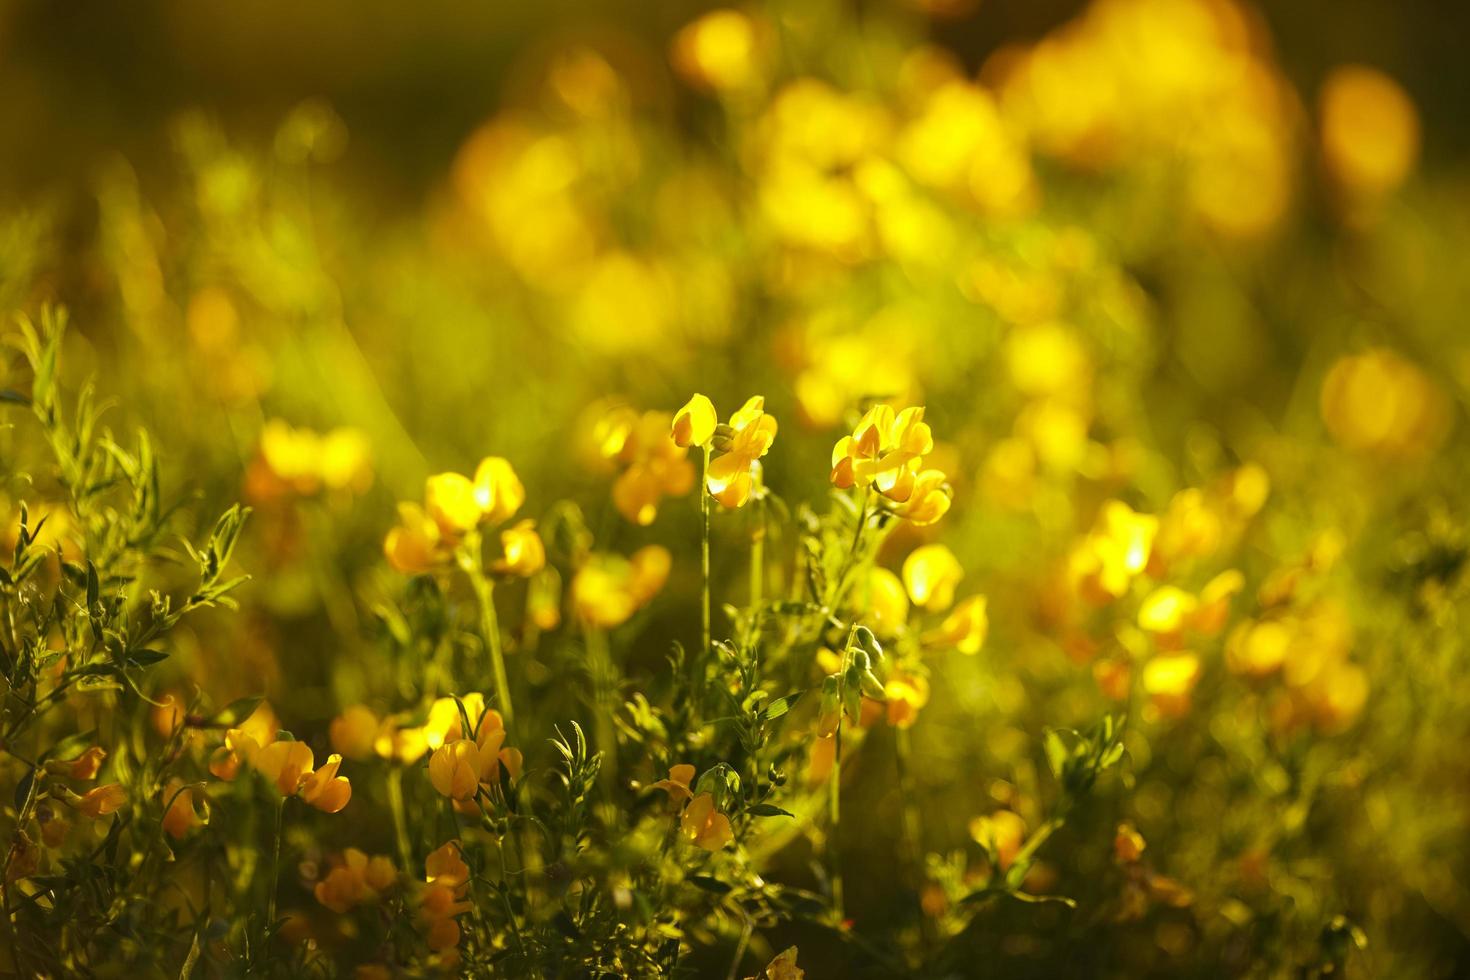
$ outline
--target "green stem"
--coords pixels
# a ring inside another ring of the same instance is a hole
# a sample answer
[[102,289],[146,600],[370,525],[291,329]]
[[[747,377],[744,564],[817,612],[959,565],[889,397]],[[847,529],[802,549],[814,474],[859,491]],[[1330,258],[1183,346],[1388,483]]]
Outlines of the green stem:
[[617,751],[616,731],[613,716],[613,667],[605,633],[589,626],[585,634],[593,685],[593,693],[595,708],[595,741],[604,755],[599,772],[599,780],[605,797],[610,803],[616,783]]
[[840,791],[842,744],[841,738],[842,726],[840,721],[834,734],[834,756],[829,781],[829,829],[826,847],[829,853],[831,892],[833,906],[838,926],[845,922],[844,895],[838,832],[840,824]]
[[282,796],[277,808],[274,837],[270,887],[268,898],[266,923],[268,928],[275,923],[276,917],[278,883],[284,820],[284,813],[288,797]]
[[761,495],[762,481],[759,467],[755,467],[754,483],[755,491],[753,500],[755,525],[753,533],[750,570],[750,604],[753,617],[757,615],[763,598],[764,558],[764,549],[766,534],[765,514],[763,500]]
[[493,582],[483,573],[477,552],[466,566],[478,600],[481,631],[491,659],[498,707],[508,731],[513,729],[513,710],[508,679],[504,659],[497,616],[493,599]]
[[704,448],[704,463],[700,471],[700,649],[691,666],[694,685],[692,697],[696,706],[704,699],[704,662],[710,653],[710,448],[707,444]]
[[932,943],[932,923],[922,910],[922,897],[926,874],[922,846],[922,815],[913,792],[910,776],[911,745],[908,728],[898,727],[895,731],[895,746],[898,786],[901,799],[905,842],[911,867],[919,912],[921,935],[926,947]]
[[411,849],[407,832],[402,787],[402,768],[395,764],[389,771],[387,782],[388,797],[394,823],[396,841],[401,867],[405,873],[412,873]]

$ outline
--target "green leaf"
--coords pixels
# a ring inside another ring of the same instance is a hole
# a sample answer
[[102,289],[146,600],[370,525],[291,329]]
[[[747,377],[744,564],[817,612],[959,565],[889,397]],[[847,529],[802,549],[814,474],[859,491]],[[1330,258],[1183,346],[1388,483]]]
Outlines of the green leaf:
[[727,894],[732,890],[732,886],[713,877],[702,875],[690,875],[685,880],[699,888],[714,894],[723,895]]
[[754,816],[768,817],[777,816],[795,817],[791,812],[769,803],[758,803],[749,807],[746,812]]
[[781,717],[790,711],[807,691],[801,690],[776,699],[769,703],[762,712],[760,717],[764,721],[771,721]]
[[263,696],[251,696],[236,700],[210,718],[209,724],[219,727],[230,727],[238,725],[251,716],[264,699]]

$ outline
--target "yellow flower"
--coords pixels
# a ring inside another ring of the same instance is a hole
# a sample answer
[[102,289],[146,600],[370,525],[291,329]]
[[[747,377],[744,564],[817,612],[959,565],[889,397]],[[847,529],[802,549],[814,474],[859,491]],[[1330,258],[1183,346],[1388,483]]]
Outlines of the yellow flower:
[[453,840],[443,845],[428,855],[425,862],[426,882],[433,884],[443,884],[455,889],[468,883],[470,874],[469,869],[461,854],[458,840]]
[[1190,626],[1197,631],[1209,635],[1217,634],[1224,626],[1228,616],[1232,597],[1244,588],[1244,576],[1237,570],[1232,569],[1221,573],[1210,580],[1200,592],[1198,605],[1190,618]]
[[1118,826],[1114,841],[1114,851],[1115,859],[1121,864],[1131,864],[1138,861],[1146,847],[1146,841],[1131,823],[1125,822]]
[[676,71],[685,81],[702,88],[723,92],[749,88],[759,80],[759,37],[755,23],[744,13],[729,9],[718,9],[709,12],[682,28],[675,36],[671,46],[671,61]]
[[[765,980],[804,980],[805,972],[797,966],[798,949],[793,946],[778,954],[767,966],[765,970]],[[758,980],[757,977],[750,980]]]
[[713,436],[718,422],[716,410],[709,398],[702,394],[696,393],[690,399],[674,416],[671,429],[672,439],[678,447],[703,446],[709,443]]
[[525,519],[502,531],[501,538],[504,557],[494,563],[493,570],[498,573],[529,577],[540,571],[545,565],[545,548],[541,538],[535,529],[535,520]]
[[972,839],[984,847],[999,868],[1003,871],[1009,868],[1020,850],[1025,839],[1026,823],[1020,815],[1010,810],[999,810],[991,814],[978,817],[971,821],[969,828]]
[[915,477],[909,498],[906,503],[897,510],[898,514],[917,526],[926,526],[934,524],[946,514],[951,507],[952,495],[945,474],[937,469],[921,470]]
[[304,775],[299,787],[299,796],[307,803],[317,809],[327,813],[338,813],[345,807],[351,798],[351,787],[348,778],[337,775],[342,761],[342,755],[331,754],[323,767]]
[[381,722],[372,710],[362,705],[354,705],[347,708],[330,723],[329,738],[334,749],[345,757],[360,761],[372,757],[381,726]]
[[1329,432],[1338,443],[1349,449],[1390,458],[1417,458],[1429,455],[1441,446],[1448,431],[1450,414],[1449,400],[1438,384],[1416,365],[1391,350],[1380,348],[1339,359],[1328,372],[1321,389],[1320,412]]
[[613,501],[620,514],[632,523],[647,526],[656,518],[658,507],[664,496],[684,496],[694,487],[695,469],[671,432],[670,416],[665,412],[646,412],[630,425],[619,444],[614,458],[626,467],[613,484]]
[[902,570],[903,580],[909,595],[913,602],[924,608],[939,611],[946,609],[952,604],[955,588],[964,576],[964,570],[951,551],[943,544],[929,544],[916,549],[905,559]]
[[322,905],[341,915],[355,906],[376,901],[397,882],[397,871],[388,857],[379,855],[371,857],[357,848],[347,848],[340,861],[314,889],[315,896]]
[[1178,717],[1187,713],[1190,707],[1191,695],[1199,677],[1200,667],[1199,659],[1194,653],[1182,652],[1154,657],[1143,667],[1142,680],[1143,688],[1150,698],[1152,706],[1164,717]]
[[1174,586],[1164,585],[1155,590],[1141,603],[1138,614],[1138,624],[1142,629],[1155,634],[1170,634],[1180,632],[1198,605],[1197,597]]
[[923,638],[925,645],[932,647],[952,647],[967,655],[977,654],[983,646],[988,633],[988,613],[986,596],[975,595],[962,600],[937,628],[926,633]]
[[677,803],[692,798],[692,793],[690,787],[696,772],[694,765],[684,764],[678,764],[671,767],[669,771],[669,777],[651,784],[651,788],[662,789],[667,792],[671,800]]
[[115,783],[96,787],[79,796],[73,794],[67,798],[67,802],[76,810],[89,818],[97,819],[115,812],[127,802],[126,792],[120,784]]
[[[924,407],[909,407],[896,414],[890,405],[882,404],[873,407],[862,417],[852,434],[839,440],[833,449],[830,481],[839,489],[872,487],[895,503],[907,503],[915,493],[917,476],[922,468],[924,456],[933,450],[934,444],[930,427],[923,421]],[[932,523],[931,519],[916,522]]]
[[1419,119],[1412,100],[1394,80],[1380,71],[1360,65],[1347,65],[1331,71],[1321,89],[1321,137],[1323,154],[1329,171],[1341,187],[1350,192],[1376,194],[1392,191],[1406,179],[1417,161],[1420,139]]
[[163,829],[175,839],[181,839],[192,829],[202,823],[195,808],[196,800],[195,791],[192,787],[186,788],[186,784],[177,777],[173,777],[167,783],[162,793],[161,800],[166,809],[161,822]]
[[509,462],[502,457],[485,457],[477,467],[472,488],[473,500],[479,511],[479,517],[493,524],[499,524],[513,516],[525,502],[525,490]]
[[430,476],[426,481],[424,497],[424,510],[438,527],[443,537],[455,541],[477,526],[481,517],[481,506],[477,498],[477,487],[470,479],[459,473],[446,472]]
[[59,760],[48,761],[45,765],[46,770],[53,774],[84,781],[94,779],[97,775],[108,752],[99,746],[91,746],[75,759],[63,761]]
[[748,502],[753,486],[752,468],[758,459],[766,455],[775,438],[778,426],[774,417],[764,412],[763,396],[753,396],[731,416],[727,431],[716,431],[716,446],[725,451],[710,464],[707,481],[708,491],[723,507],[738,508]]
[[915,722],[921,709],[927,704],[929,697],[929,682],[918,674],[896,673],[884,686],[886,720],[891,725],[898,728],[908,728]]
[[571,586],[573,607],[582,623],[601,629],[611,629],[625,622],[660,590],[667,579],[673,561],[670,552],[660,546],[651,545],[639,550],[629,559],[610,554],[597,554],[590,557],[576,573]]
[[716,809],[712,793],[702,793],[693,797],[685,809],[681,819],[681,831],[688,840],[707,851],[716,852],[722,849],[733,840],[733,833],[728,817]]
[[1158,517],[1137,513],[1120,501],[1111,500],[1104,504],[1094,527],[1073,552],[1069,560],[1069,573],[1083,595],[1100,604],[1115,600],[1127,592],[1134,578],[1148,566],[1159,525]]
[[297,741],[276,741],[261,748],[256,752],[252,763],[258,771],[274,784],[282,795],[290,796],[296,793],[307,774],[312,772],[314,761],[313,751],[306,743]]
[[870,569],[865,588],[857,588],[855,598],[859,606],[865,611],[867,620],[875,632],[885,636],[892,636],[905,625],[909,610],[909,601],[899,577],[890,570],[879,566],[875,566]]
[[553,630],[561,623],[561,604],[562,580],[559,572],[553,567],[547,566],[531,579],[527,593],[527,615],[536,628],[545,631]]
[[479,746],[473,741],[462,738],[442,745],[435,750],[429,761],[429,778],[435,790],[444,796],[461,801],[472,799],[478,792],[482,764]]
[[444,563],[448,556],[439,525],[418,504],[403,502],[398,505],[398,524],[390,530],[384,541],[384,554],[390,565],[400,573],[412,575],[425,573]]

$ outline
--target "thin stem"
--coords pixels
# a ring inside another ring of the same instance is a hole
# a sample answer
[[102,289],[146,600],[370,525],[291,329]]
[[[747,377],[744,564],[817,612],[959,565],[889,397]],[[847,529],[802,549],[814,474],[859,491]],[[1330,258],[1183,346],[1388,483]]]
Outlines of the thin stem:
[[278,883],[285,808],[288,797],[282,796],[277,808],[273,846],[273,851],[270,889],[268,899],[266,923],[268,928],[275,922],[276,918]]
[[750,604],[753,614],[758,610],[763,598],[764,560],[764,549],[766,534],[766,526],[764,504],[762,493],[762,478],[759,466],[755,467],[753,503],[755,509],[753,517],[755,523],[752,540],[750,571]]
[[903,826],[906,848],[911,866],[919,913],[921,937],[927,948],[932,942],[932,922],[923,912],[922,898],[925,879],[922,844],[922,814],[913,792],[910,776],[911,743],[908,728],[898,726],[895,730],[895,751],[899,792],[902,803]]
[[402,768],[394,764],[388,773],[387,786],[388,798],[393,818],[396,841],[401,866],[406,873],[412,870],[411,849],[407,832],[402,787]]
[[478,602],[481,631],[485,643],[490,653],[498,707],[502,715],[507,730],[513,729],[513,710],[508,679],[504,659],[497,616],[493,599],[493,582],[484,574],[476,547],[472,560],[466,563],[467,571],[474,588]]
[[834,755],[829,780],[829,826],[827,845],[830,862],[829,871],[833,906],[839,928],[845,920],[843,879],[842,875],[838,832],[840,824],[840,790],[842,747],[842,726],[840,721],[834,734]]
[[708,481],[711,453],[710,447],[703,446],[703,456],[700,495],[701,530],[702,616],[701,648],[696,660],[702,670],[704,660],[708,656],[712,642],[711,615],[710,504]]
[[606,799],[611,802],[616,779],[617,753],[616,731],[613,716],[613,668],[605,632],[588,626],[585,633],[590,669],[592,677],[595,708],[595,741],[604,756],[599,772],[599,781]]

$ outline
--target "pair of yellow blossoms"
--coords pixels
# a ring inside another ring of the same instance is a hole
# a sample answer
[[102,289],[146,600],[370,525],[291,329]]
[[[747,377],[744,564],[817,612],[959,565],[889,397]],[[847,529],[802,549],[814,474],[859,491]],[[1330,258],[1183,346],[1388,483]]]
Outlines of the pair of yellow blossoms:
[[[507,459],[489,456],[480,462],[473,479],[451,471],[427,478],[423,506],[410,502],[399,503],[399,524],[390,531],[384,543],[385,556],[394,568],[406,574],[422,574],[447,563],[454,548],[469,534],[484,524],[498,526],[509,520],[525,502],[525,489]],[[529,577],[545,567],[545,548],[532,520],[526,519],[500,531],[503,556],[491,566],[494,572]]]
[[501,764],[505,765],[507,771],[513,778],[519,774],[522,757],[518,749],[502,747],[507,736],[501,714],[488,708],[474,724],[473,737],[462,737],[457,724],[452,738],[435,748],[428,765],[429,780],[439,794],[458,802],[470,801],[479,793],[481,785],[493,786],[498,782]]
[[237,777],[242,764],[249,764],[274,784],[284,797],[298,796],[309,805],[328,813],[340,812],[351,799],[351,786],[347,777],[337,775],[343,756],[333,753],[320,769],[314,767],[314,752],[305,742],[278,739],[261,747],[254,737],[239,729],[231,729],[226,732],[224,744],[210,757],[210,772],[222,780],[231,781]]
[[[896,413],[892,407],[883,403],[866,412],[851,435],[842,437],[834,447],[830,480],[837,489],[872,488],[897,506],[896,513],[919,525],[933,524],[949,510],[951,499],[943,471],[923,468],[925,457],[934,450],[934,441],[922,407],[910,407]],[[765,412],[763,396],[753,396],[721,426],[714,406],[708,397],[697,393],[676,413],[672,425],[673,441],[680,447],[698,446],[722,452],[708,465],[707,482],[709,493],[725,507],[740,507],[749,499],[753,488],[753,464],[768,452],[778,430],[775,418]]]
[[708,396],[697,393],[676,414],[672,423],[672,436],[676,445],[682,448],[696,446],[721,452],[709,464],[706,476],[707,490],[713,498],[727,508],[739,508],[749,500],[754,486],[753,466],[757,460],[766,455],[774,441],[778,428],[776,418],[764,412],[764,396],[753,396],[738,410],[732,414],[727,425],[719,424],[717,411]]

